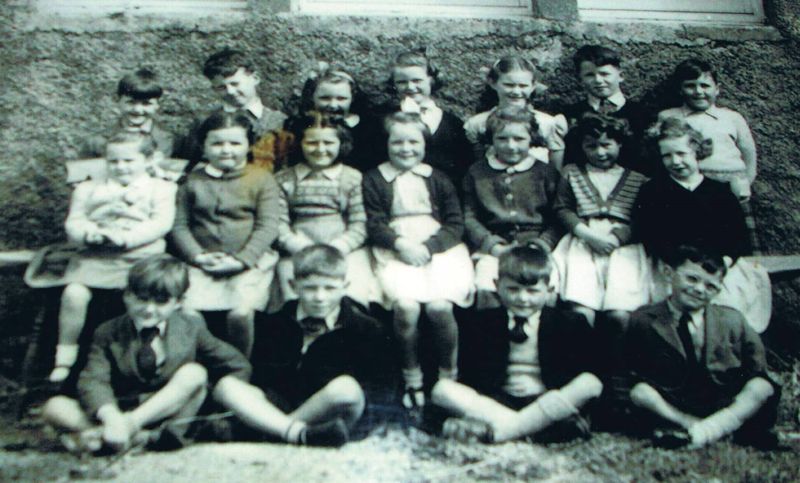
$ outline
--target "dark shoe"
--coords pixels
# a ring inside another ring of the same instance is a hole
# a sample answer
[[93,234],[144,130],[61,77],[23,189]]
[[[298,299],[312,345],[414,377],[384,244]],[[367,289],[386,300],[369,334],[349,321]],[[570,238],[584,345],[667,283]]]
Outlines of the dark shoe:
[[654,446],[665,449],[675,449],[685,447],[691,444],[692,439],[688,432],[684,430],[654,430],[651,440]]
[[306,445],[310,446],[333,447],[339,448],[349,441],[349,432],[347,426],[341,418],[338,418],[324,423],[311,425],[306,427],[304,441]]
[[445,420],[442,429],[442,437],[449,439],[453,439],[457,441],[465,443],[478,442],[486,444],[490,444],[494,442],[494,436],[492,427],[488,423],[472,418],[462,418],[452,417]]

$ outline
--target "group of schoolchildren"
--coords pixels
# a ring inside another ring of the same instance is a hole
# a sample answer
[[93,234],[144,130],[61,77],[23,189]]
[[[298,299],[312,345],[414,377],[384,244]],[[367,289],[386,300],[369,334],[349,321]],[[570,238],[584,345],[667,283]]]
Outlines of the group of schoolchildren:
[[[745,444],[770,445],[780,388],[767,376],[764,346],[743,314],[719,304],[727,278],[755,248],[746,212],[757,163],[753,139],[742,115],[715,104],[720,90],[712,66],[695,58],[681,63],[674,72],[675,87],[685,104],[652,116],[619,90],[623,76],[617,52],[593,44],[578,49],[573,61],[586,98],[547,115],[535,103],[543,90],[532,62],[515,56],[501,58],[487,71],[487,109],[463,121],[437,104],[438,71],[422,51],[397,55],[388,73],[392,102],[367,112],[355,79],[344,69],[324,64],[307,79],[297,113],[289,117],[263,105],[256,91],[261,79],[243,53],[228,49],[212,54],[202,69],[223,105],[175,139],[154,120],[162,90],[153,72],[142,69],[121,79],[118,90],[121,118],[100,152],[98,140],[86,155],[104,155],[108,172],[75,186],[65,228],[75,251],[55,284],[63,284],[53,382],[68,380],[81,349],[89,352],[73,391],[49,399],[42,414],[69,447],[92,451],[122,450],[138,443],[177,448],[186,442],[190,420],[205,405],[232,411],[236,417],[228,436],[330,446],[342,446],[367,407],[365,388],[400,366],[398,403],[411,412],[425,410],[445,437],[494,443],[530,436],[542,442],[588,436],[591,422],[613,430],[615,418],[634,421],[660,444],[702,446],[731,434]],[[122,289],[126,313],[98,326],[89,349],[78,347],[93,289]],[[203,316],[224,311],[223,338],[211,336]],[[163,168],[172,157],[189,160],[180,177]]]

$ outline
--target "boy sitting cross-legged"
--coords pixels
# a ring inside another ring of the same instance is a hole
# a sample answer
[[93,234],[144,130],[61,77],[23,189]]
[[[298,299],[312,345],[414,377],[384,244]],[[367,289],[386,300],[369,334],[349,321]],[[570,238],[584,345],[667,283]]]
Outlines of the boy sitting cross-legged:
[[308,424],[328,425],[332,433],[329,445],[341,445],[349,439],[349,431],[364,413],[365,398],[361,383],[380,370],[380,354],[386,352],[378,322],[365,314],[364,309],[344,295],[347,287],[345,258],[337,249],[327,245],[315,244],[301,250],[293,256],[294,272],[293,288],[299,299],[287,303],[280,312],[271,315],[257,314],[255,323],[256,329],[255,345],[251,359],[254,368],[253,383],[263,389],[275,405],[289,412],[290,417]]
[[[183,263],[168,255],[155,255],[137,263],[131,268],[123,298],[128,313],[104,323],[95,332],[87,364],[80,374],[77,385],[78,401],[63,395],[50,398],[43,410],[43,418],[52,426],[67,433],[62,440],[68,448],[95,451],[104,447],[112,451],[123,451],[135,442],[151,442],[163,448],[182,446],[188,425],[183,419],[194,416],[205,399],[207,380],[234,379],[248,380],[251,365],[235,348],[211,336],[201,318],[180,311],[181,299],[188,286],[187,269]],[[166,420],[165,430],[150,432],[146,430]]]
[[460,322],[459,365],[460,382],[441,380],[432,389],[432,402],[454,416],[445,421],[443,431],[445,436],[460,439],[474,439],[487,443],[501,442],[536,434],[546,440],[561,440],[578,435],[588,436],[588,426],[578,413],[581,407],[602,393],[602,385],[599,379],[588,371],[592,368],[591,328],[585,318],[575,313],[561,312],[544,305],[553,291],[549,284],[552,265],[548,250],[539,246],[514,247],[500,257],[497,290],[503,307],[474,312]]
[[[726,267],[720,255],[710,255],[690,246],[682,245],[671,256],[668,273],[673,291],[666,301],[640,308],[632,314],[626,342],[627,361],[635,384],[630,394],[632,400],[650,419],[655,443],[667,446],[689,445],[699,448],[733,433],[735,441],[759,447],[774,447],[778,441],[771,429],[775,421],[780,389],[766,374],[765,349],[759,337],[736,309],[709,303],[721,289]],[[660,430],[672,427],[679,431]]]

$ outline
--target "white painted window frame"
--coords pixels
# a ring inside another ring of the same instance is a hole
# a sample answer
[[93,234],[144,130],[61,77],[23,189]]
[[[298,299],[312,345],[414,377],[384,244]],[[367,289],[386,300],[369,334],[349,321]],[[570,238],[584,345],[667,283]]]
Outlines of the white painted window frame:
[[612,22],[651,21],[689,23],[734,24],[746,24],[753,25],[762,24],[765,18],[762,0],[658,0],[659,5],[653,8],[648,7],[646,3],[657,3],[653,0],[577,0],[580,20],[587,21]]
[[396,16],[465,17],[487,18],[500,17],[528,17],[532,16],[531,0],[374,0],[291,0],[291,11],[297,14],[320,15],[373,15]]
[[39,13],[56,15],[65,17],[98,16],[121,14],[128,15],[170,15],[193,16],[206,16],[218,14],[245,13],[249,7],[249,0],[36,0],[36,5]]

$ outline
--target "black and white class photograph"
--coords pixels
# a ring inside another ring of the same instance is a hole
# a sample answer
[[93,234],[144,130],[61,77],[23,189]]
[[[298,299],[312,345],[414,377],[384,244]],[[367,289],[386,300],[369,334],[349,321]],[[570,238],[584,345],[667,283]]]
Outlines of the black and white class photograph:
[[800,8],[798,0],[0,0],[0,481],[217,482],[693,482],[790,483],[800,481]]

